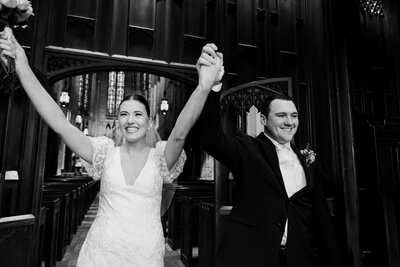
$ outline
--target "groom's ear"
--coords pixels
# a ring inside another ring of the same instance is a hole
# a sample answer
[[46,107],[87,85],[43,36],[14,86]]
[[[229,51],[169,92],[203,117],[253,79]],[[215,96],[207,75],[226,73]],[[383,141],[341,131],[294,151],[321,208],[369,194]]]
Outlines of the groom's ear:
[[267,120],[266,116],[263,114],[261,114],[260,117],[260,123],[264,126],[266,126]]

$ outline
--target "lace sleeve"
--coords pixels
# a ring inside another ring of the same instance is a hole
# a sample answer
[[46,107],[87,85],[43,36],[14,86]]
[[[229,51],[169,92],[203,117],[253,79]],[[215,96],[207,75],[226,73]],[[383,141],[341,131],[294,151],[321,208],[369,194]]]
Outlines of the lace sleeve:
[[106,158],[107,150],[109,147],[114,145],[114,142],[110,139],[104,136],[99,136],[101,137],[89,137],[90,140],[92,144],[93,149],[92,164],[89,163],[82,159],[82,164],[85,168],[88,173],[93,179],[98,180],[102,177],[104,168],[104,163]]
[[181,154],[174,165],[171,169],[172,170],[168,170],[167,163],[164,154],[165,147],[167,142],[165,141],[161,141],[156,143],[156,151],[157,163],[157,167],[164,182],[166,182],[170,183],[179,176],[179,175],[182,171],[186,160],[186,154],[183,149]]

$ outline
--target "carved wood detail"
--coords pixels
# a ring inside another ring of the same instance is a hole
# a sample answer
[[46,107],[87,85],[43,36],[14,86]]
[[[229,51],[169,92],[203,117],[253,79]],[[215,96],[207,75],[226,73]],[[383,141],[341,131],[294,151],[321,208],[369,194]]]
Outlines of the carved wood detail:
[[47,68],[45,72],[50,73],[64,69],[77,66],[93,64],[94,63],[98,63],[100,62],[81,58],[76,58],[58,55],[50,55],[47,59]]
[[128,69],[151,73],[178,80],[194,86],[197,84],[197,73],[194,66],[192,67],[173,63],[169,64],[160,62],[161,63],[150,61],[137,61],[133,58],[111,57],[105,54],[82,55],[74,51],[53,51],[53,48],[49,48],[49,51],[45,52],[45,74],[51,84],[60,79],[60,76],[66,76],[78,73],[90,72],[94,72],[102,70],[121,69]]
[[253,104],[260,111],[263,102],[271,93],[286,94],[291,95],[291,78],[282,78],[280,79],[270,79],[259,81],[249,83],[235,87],[224,92],[221,96],[221,112],[224,113],[228,110],[229,106],[233,106],[238,114],[243,114],[249,110]]
[[0,77],[2,77],[0,80],[0,94],[12,94],[19,95],[23,92],[22,87],[18,79],[15,74],[9,74],[4,71],[4,69],[0,69]]
[[82,17],[73,15],[67,15],[67,25],[76,22],[84,23],[86,24],[93,29],[94,29],[95,25],[95,19],[91,18]]
[[132,25],[129,25],[128,29],[129,37],[132,33],[133,34],[136,32],[143,32],[147,35],[146,36],[152,39],[154,38],[154,29],[141,27]]

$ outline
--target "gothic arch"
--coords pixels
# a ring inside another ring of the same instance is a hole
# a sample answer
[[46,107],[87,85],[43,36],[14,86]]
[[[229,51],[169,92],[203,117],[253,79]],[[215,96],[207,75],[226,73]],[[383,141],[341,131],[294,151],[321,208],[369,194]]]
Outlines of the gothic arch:
[[169,63],[153,60],[141,60],[134,58],[128,58],[124,57],[103,55],[99,56],[97,55],[61,52],[45,52],[45,57],[44,72],[49,81],[50,85],[64,78],[81,74],[101,71],[118,70],[140,71],[161,76],[182,82],[192,86],[197,86],[197,73],[194,66]]

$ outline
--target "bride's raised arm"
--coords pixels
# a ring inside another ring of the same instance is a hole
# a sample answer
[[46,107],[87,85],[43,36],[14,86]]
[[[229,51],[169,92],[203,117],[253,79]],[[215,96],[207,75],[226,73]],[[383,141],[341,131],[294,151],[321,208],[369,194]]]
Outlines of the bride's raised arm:
[[81,131],[69,123],[60,108],[39,82],[30,67],[24,50],[15,39],[14,36],[6,34],[3,31],[0,35],[0,58],[3,63],[6,64],[10,57],[15,59],[15,69],[19,79],[26,93],[39,114],[49,126],[57,133],[70,149],[86,161],[91,162],[92,160],[92,146],[88,137],[84,135]]

